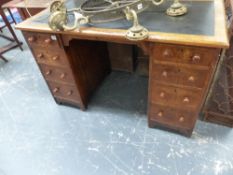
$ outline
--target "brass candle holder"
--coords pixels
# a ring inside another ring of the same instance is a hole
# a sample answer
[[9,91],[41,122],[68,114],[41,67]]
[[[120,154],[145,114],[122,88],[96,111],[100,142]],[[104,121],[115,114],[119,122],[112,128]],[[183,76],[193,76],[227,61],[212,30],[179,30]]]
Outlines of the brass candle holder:
[[166,12],[168,14],[166,15],[173,16],[180,16],[186,14],[188,10],[187,11],[187,7],[181,3],[180,2],[179,0],[174,0],[174,3],[169,7],[171,8],[168,8]]

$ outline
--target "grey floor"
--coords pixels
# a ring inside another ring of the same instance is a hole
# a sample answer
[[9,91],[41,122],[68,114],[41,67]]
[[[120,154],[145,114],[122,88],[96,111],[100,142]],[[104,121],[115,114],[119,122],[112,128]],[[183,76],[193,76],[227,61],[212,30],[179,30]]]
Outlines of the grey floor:
[[[233,175],[233,130],[229,128],[206,123],[198,121],[192,137],[188,138],[179,135],[156,129],[149,129],[147,125],[146,110],[148,79],[143,77],[122,73],[112,73],[95,94],[86,113],[72,107],[60,106],[55,103],[33,59],[28,48],[25,43],[23,53],[18,48],[4,55],[9,60],[8,64],[0,60],[0,175],[202,175]],[[5,41],[0,39],[1,46]],[[22,41],[21,33],[17,32]]]

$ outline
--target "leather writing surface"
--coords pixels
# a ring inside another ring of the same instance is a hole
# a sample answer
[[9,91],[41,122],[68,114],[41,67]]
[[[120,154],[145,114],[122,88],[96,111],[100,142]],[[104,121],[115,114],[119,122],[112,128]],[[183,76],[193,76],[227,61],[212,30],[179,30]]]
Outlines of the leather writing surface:
[[[186,2],[186,6],[188,7],[188,14],[178,17],[171,17],[166,15],[165,12],[171,3],[172,2],[168,2],[159,7],[152,6],[145,11],[139,14],[139,23],[145,27],[150,31],[169,33],[187,34],[202,35],[213,36],[214,34],[215,23],[214,18],[215,20],[214,2],[210,1],[200,2],[201,1],[196,2]],[[132,22],[123,19],[117,21],[105,23],[97,24],[89,24],[86,26],[93,27],[101,28],[118,29],[127,29],[132,26]],[[49,14],[44,14],[44,15],[32,21],[38,23],[47,23]],[[67,8],[71,8],[79,6],[82,3],[79,1],[71,0],[67,2]],[[73,17],[69,15],[69,21],[72,21]]]

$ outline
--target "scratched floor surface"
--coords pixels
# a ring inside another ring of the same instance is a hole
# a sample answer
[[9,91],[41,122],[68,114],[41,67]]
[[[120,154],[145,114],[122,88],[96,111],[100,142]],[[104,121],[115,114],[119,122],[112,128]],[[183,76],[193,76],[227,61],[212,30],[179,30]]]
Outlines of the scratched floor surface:
[[[4,55],[10,62],[6,64],[0,60],[0,175],[203,175],[233,175],[233,130],[228,128],[198,121],[192,137],[188,138],[156,129],[149,129],[147,125],[146,110],[148,79],[143,77],[122,73],[112,73],[95,94],[86,113],[71,107],[60,106],[55,104],[28,48],[25,43],[23,53],[18,48]],[[0,38],[0,45],[6,42]]]

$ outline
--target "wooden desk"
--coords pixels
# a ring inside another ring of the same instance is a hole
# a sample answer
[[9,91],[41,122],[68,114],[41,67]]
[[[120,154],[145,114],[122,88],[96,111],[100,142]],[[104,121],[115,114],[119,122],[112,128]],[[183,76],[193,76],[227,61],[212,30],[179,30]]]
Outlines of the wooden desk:
[[[18,29],[22,30],[25,36],[46,81],[54,97],[57,102],[66,103],[78,106],[82,109],[86,108],[90,96],[109,72],[110,70],[107,51],[106,42],[112,42],[126,44],[135,44],[142,48],[150,58],[149,86],[148,105],[148,122],[150,127],[154,127],[165,128],[171,130],[190,136],[193,130],[201,108],[205,100],[218,63],[221,50],[229,46],[226,29],[224,5],[222,0],[217,0],[213,1],[195,1],[187,4],[189,8],[189,13],[184,16],[176,18],[169,17],[156,8],[146,12],[141,13],[139,16],[140,23],[150,31],[150,35],[148,39],[140,42],[133,42],[126,39],[125,34],[126,30],[130,25],[123,20],[110,23],[82,27],[80,31],[62,32],[55,32],[50,30],[47,23],[49,12],[46,10],[16,26]],[[67,2],[67,6],[74,7],[74,4],[79,2],[71,0]]]

